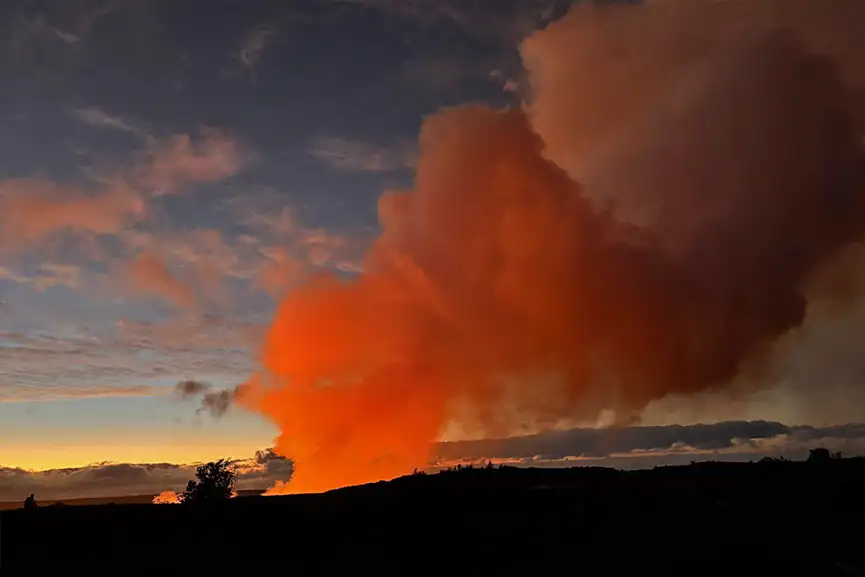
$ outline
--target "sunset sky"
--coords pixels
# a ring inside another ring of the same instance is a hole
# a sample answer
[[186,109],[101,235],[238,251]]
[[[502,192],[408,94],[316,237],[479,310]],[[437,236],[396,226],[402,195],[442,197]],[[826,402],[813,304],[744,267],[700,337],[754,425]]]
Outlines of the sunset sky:
[[2,103],[0,223],[0,464],[41,468],[81,465],[97,461],[184,461],[228,454],[245,456],[271,443],[275,429],[257,416],[232,411],[218,423],[173,398],[173,385],[185,377],[231,388],[246,378],[256,363],[256,339],[268,322],[282,281],[291,282],[291,267],[329,267],[352,275],[376,226],[375,199],[384,188],[410,184],[420,118],[442,106],[478,99],[501,105],[515,98],[503,89],[517,72],[516,40],[551,12],[545,2],[515,4],[488,21],[486,12],[458,14],[432,3],[406,8],[390,2],[241,2],[221,11],[205,1],[10,2],[3,6],[5,91]]
[[[213,3],[207,0],[76,0],[29,2],[15,0],[0,7],[3,88],[0,109],[0,467],[41,471],[103,463],[188,463],[223,457],[247,458],[272,445],[280,429],[259,413],[232,406],[223,415],[202,409],[200,396],[182,399],[175,386],[184,379],[206,384],[208,392],[231,391],[259,369],[262,340],[279,301],[313,272],[327,269],[347,281],[363,272],[365,251],[379,233],[377,199],[384,190],[412,188],[419,155],[418,134],[425,116],[465,103],[519,107],[531,93],[519,51],[521,39],[563,16],[567,0],[309,0]],[[777,370],[726,392],[703,387],[694,395],[652,399],[640,410],[640,425],[657,426],[766,420],[783,428],[747,433],[720,432],[721,446],[683,439],[630,445],[600,455],[580,448],[552,451],[558,459],[580,453],[597,457],[642,452],[686,446],[690,454],[739,447],[744,452],[773,451],[777,443],[837,438],[843,447],[865,448],[865,430],[856,427],[817,435],[783,429],[789,426],[827,427],[862,422],[863,332],[865,313],[857,303],[843,315],[815,319],[822,309],[810,306],[803,331],[779,337]],[[563,419],[557,428],[592,427],[608,417]],[[520,460],[547,453],[522,449],[498,458]],[[444,441],[471,437],[455,424],[446,430]]]

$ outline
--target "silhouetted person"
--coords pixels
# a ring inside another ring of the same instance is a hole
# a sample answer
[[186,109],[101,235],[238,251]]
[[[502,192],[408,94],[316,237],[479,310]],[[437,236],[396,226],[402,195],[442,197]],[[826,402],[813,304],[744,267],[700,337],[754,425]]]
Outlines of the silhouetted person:
[[25,510],[33,510],[37,508],[37,504],[35,500],[35,496],[36,495],[32,494],[30,496],[25,499],[25,501],[24,506]]

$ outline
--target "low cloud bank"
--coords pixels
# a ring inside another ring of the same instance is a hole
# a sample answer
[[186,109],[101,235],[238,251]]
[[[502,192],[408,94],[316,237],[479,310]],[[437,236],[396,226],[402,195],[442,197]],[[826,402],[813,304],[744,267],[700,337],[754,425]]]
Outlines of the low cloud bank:
[[818,428],[810,426],[791,426],[771,421],[730,421],[711,424],[656,426],[642,426],[602,429],[575,429],[545,432],[535,435],[494,440],[462,441],[439,444],[434,466],[444,466],[453,462],[475,462],[488,460],[533,466],[596,465],[623,468],[636,468],[687,463],[693,460],[753,460],[767,456],[799,459],[805,457],[811,448],[822,446],[853,456],[865,453],[865,424],[850,424]]
[[[39,500],[48,500],[160,494],[169,491],[181,491],[190,479],[194,479],[197,464],[180,465],[163,463],[151,464],[97,463],[86,467],[37,471],[0,467],[0,501],[22,501],[31,493],[35,493]],[[290,478],[293,470],[293,461],[276,455],[269,449],[257,452],[253,457],[234,462],[238,473],[238,490],[262,489]]]
[[[707,424],[548,431],[535,435],[502,439],[439,443],[430,470],[460,463],[493,461],[521,466],[557,467],[587,465],[633,469],[664,465],[685,464],[693,460],[743,461],[754,460],[767,456],[804,459],[812,447],[823,446],[850,456],[865,454],[865,424],[850,424],[827,427],[793,426],[767,421],[733,421]],[[0,467],[0,501],[21,501],[31,493],[36,493],[38,499],[45,500],[136,495],[158,495],[170,491],[180,492],[194,476],[196,465],[100,463],[81,468],[35,471]],[[246,459],[236,461],[239,490],[260,489],[277,486],[289,487],[294,465],[292,460],[278,455],[271,449],[265,449]],[[193,398],[208,387],[185,385],[177,390],[189,388]]]

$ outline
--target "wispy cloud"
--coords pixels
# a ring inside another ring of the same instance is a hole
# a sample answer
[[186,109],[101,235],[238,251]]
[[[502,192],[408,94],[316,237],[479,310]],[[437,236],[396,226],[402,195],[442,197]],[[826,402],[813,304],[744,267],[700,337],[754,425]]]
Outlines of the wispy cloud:
[[39,291],[44,291],[55,286],[66,286],[72,288],[79,288],[81,284],[82,271],[80,265],[45,262],[38,265],[37,269],[31,273],[0,265],[0,279],[10,280],[19,284],[28,285]]
[[93,107],[89,108],[80,108],[73,111],[74,116],[84,123],[94,127],[118,130],[131,133],[142,137],[146,135],[145,131],[126,121],[121,117],[109,114],[99,108]]
[[266,326],[232,320],[194,315],[160,323],[148,323],[120,320],[115,326],[106,328],[70,327],[62,330],[62,337],[41,333],[0,332],[0,398],[6,401],[41,402],[71,398],[87,398],[105,396],[132,396],[173,395],[172,387],[153,386],[154,382],[170,382],[192,370],[240,382],[247,378],[252,368],[252,352],[261,340]]
[[196,302],[196,295],[189,285],[178,278],[168,267],[162,258],[151,252],[142,252],[130,263],[123,268],[124,275],[130,290],[140,294],[146,294],[160,297],[172,303],[179,308],[192,308]]
[[68,31],[61,30],[53,26],[53,31],[56,37],[62,41],[68,44],[75,44],[80,41],[80,37]]
[[78,400],[100,398],[120,398],[166,396],[166,390],[161,388],[142,386],[77,386],[73,387],[51,386],[39,386],[32,383],[24,384],[10,384],[0,383],[0,403],[27,403]]
[[263,26],[250,31],[245,37],[241,47],[236,56],[241,65],[250,73],[254,71],[270,42],[276,36],[276,28],[272,26]]
[[112,234],[124,229],[146,212],[146,203],[137,191],[122,183],[101,187],[93,192],[51,181],[35,180],[11,180],[0,183],[0,248],[20,248],[43,240],[59,232],[68,231],[98,234]]
[[[115,235],[128,230],[148,215],[148,204],[154,196],[180,193],[195,185],[212,183],[231,177],[243,169],[248,159],[237,142],[217,131],[206,129],[197,135],[179,134],[163,139],[146,137],[147,147],[135,157],[131,166],[93,175],[89,186],[74,185],[38,178],[0,181],[0,249],[22,249],[40,242],[54,240],[58,233],[66,232],[99,235]],[[116,119],[93,114],[90,119],[117,128]]]
[[389,148],[383,148],[367,142],[340,137],[321,137],[316,139],[310,152],[312,156],[338,170],[364,172],[389,172],[397,170],[414,168],[417,161],[417,151],[411,146],[407,144],[402,144]]
[[141,164],[134,173],[135,181],[157,195],[174,194],[191,185],[216,182],[235,175],[245,168],[249,158],[237,142],[219,130],[203,129],[199,135],[178,134],[163,140],[150,138],[148,148],[143,155]]
[[462,29],[464,33],[474,36],[495,37],[506,43],[513,43],[545,22],[552,20],[557,12],[563,10],[570,4],[571,0],[528,0],[512,3],[497,10],[491,10],[488,3],[475,2],[463,0],[331,0],[333,3],[358,6],[390,14],[426,25],[448,23]]

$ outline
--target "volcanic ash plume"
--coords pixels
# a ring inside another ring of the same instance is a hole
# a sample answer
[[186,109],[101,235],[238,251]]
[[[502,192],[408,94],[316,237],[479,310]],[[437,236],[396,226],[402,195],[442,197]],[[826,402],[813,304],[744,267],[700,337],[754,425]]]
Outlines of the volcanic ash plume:
[[[273,419],[283,429],[275,450],[296,460],[296,475],[283,489],[301,493],[394,477],[428,463],[432,444],[455,414],[492,434],[502,434],[525,422],[544,427],[566,418],[593,417],[606,408],[627,420],[653,399],[725,385],[747,366],[757,366],[775,339],[801,323],[808,304],[802,288],[815,269],[863,234],[863,150],[847,106],[848,98],[830,60],[816,56],[792,33],[766,32],[719,45],[666,78],[653,106],[630,116],[593,165],[585,189],[546,156],[545,144],[524,111],[466,107],[446,110],[426,120],[420,135],[421,155],[413,191],[384,193],[378,204],[382,233],[367,254],[365,273],[349,283],[324,274],[291,293],[279,309],[263,351],[264,372],[253,380],[240,401]],[[574,118],[581,99],[559,98],[543,118]],[[595,200],[611,201],[609,211]]]

